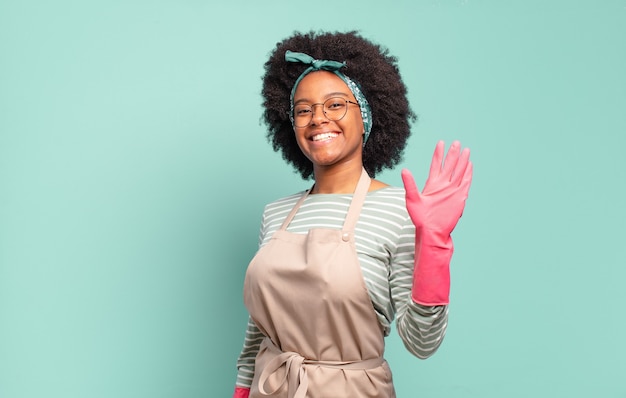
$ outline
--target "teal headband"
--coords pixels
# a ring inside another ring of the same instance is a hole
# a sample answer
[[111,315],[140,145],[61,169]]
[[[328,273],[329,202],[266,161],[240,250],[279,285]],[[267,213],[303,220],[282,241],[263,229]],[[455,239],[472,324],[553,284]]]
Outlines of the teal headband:
[[285,54],[285,60],[288,62],[297,62],[309,65],[297,79],[291,91],[290,100],[290,111],[293,115],[293,100],[296,89],[301,80],[309,73],[315,71],[323,70],[331,72],[335,74],[343,81],[344,81],[356,99],[361,111],[361,115],[364,126],[364,139],[363,144],[364,146],[370,134],[372,126],[372,120],[371,109],[368,102],[359,87],[359,85],[338,70],[344,66],[346,62],[341,62],[329,60],[317,60],[306,54],[294,52],[287,50]]

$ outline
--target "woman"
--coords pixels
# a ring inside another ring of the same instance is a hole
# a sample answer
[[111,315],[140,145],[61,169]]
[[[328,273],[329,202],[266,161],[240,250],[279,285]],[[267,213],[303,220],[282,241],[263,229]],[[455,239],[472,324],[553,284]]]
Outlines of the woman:
[[244,345],[238,361],[238,374],[234,397],[395,397],[391,373],[384,357],[384,336],[389,335],[391,322],[396,318],[398,331],[407,349],[419,358],[427,358],[437,350],[445,334],[448,314],[449,266],[453,248],[450,235],[462,212],[473,174],[468,149],[461,151],[459,142],[453,142],[444,161],[444,142],[437,143],[428,180],[420,194],[408,170],[401,171],[405,190],[371,179],[376,173],[399,162],[415,116],[410,110],[396,61],[386,50],[353,33],[297,33],[277,44],[266,65],[263,83],[264,119],[269,127],[268,138],[305,179],[313,176],[314,184],[308,191],[277,200],[264,208],[259,251],[249,265],[244,284],[244,302],[250,314]]

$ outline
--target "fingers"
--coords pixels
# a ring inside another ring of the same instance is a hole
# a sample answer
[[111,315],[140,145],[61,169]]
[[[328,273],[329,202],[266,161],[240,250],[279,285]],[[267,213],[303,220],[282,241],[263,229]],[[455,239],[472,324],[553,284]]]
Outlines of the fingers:
[[[465,181],[469,166],[472,163],[469,161],[470,155],[470,151],[468,147],[461,150],[461,143],[457,140],[453,141],[444,159],[445,147],[445,142],[440,140],[437,144],[431,162],[429,175],[425,185],[423,194],[427,194],[437,190],[441,189],[445,186],[456,189],[460,187]],[[469,173],[469,179],[471,183],[471,167]]]
[[444,141],[439,141],[436,146],[432,159],[429,174],[429,178],[438,176],[440,174],[442,165],[444,151],[445,149],[445,145]]
[[401,174],[402,180],[405,188],[407,199],[412,199],[419,198],[419,191],[413,177],[411,172],[407,169],[402,169]]
[[461,183],[466,171],[469,164],[470,152],[469,148],[464,148],[460,154],[459,158],[456,165],[454,169],[453,175],[451,177],[451,181],[454,186],[459,186]]
[[446,177],[447,180],[451,181],[452,179],[453,173],[455,169],[459,159],[460,147],[460,142],[456,140],[451,144],[445,159],[442,170],[442,174]]
[[464,173],[459,187],[463,193],[465,200],[468,196],[470,186],[472,181],[473,175],[473,165],[471,161],[469,161]]

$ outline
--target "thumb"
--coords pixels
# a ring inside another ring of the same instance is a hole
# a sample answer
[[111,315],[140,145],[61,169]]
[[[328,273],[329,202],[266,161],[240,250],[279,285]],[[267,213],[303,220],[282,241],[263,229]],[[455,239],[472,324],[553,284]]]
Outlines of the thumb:
[[401,174],[402,180],[405,188],[407,200],[419,200],[420,194],[411,172],[407,169],[402,169]]

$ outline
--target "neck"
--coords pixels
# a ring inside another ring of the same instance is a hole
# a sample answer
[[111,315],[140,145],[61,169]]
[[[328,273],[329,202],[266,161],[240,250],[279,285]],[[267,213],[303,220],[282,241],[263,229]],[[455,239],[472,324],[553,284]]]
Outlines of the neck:
[[311,193],[315,194],[344,193],[354,193],[357,184],[361,175],[363,165],[359,163],[349,167],[335,168],[326,168],[316,167],[314,171],[315,181],[314,187]]

